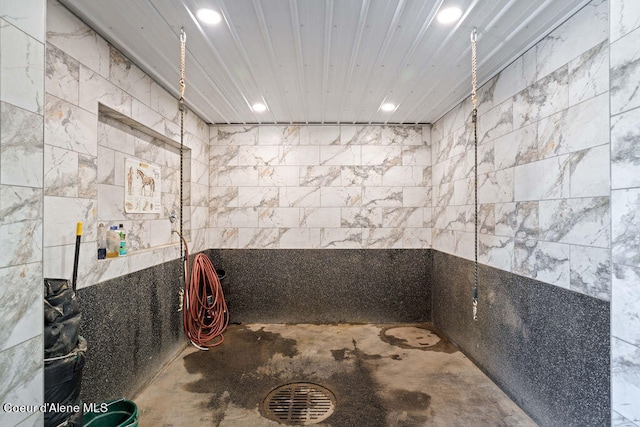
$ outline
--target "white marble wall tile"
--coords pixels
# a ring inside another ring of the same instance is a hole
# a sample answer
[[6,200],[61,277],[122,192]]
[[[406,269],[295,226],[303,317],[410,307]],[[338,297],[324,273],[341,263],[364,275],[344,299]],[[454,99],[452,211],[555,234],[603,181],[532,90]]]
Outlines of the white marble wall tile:
[[97,199],[97,159],[96,157],[79,154],[78,157],[78,197],[83,198],[88,198]]
[[98,148],[98,155],[99,163],[97,173],[97,183],[102,184],[106,184],[115,185],[115,151],[100,145]]
[[614,264],[613,272],[612,293],[612,311],[614,315],[612,318],[612,331],[613,335],[634,345],[640,346],[640,319],[637,314],[640,309],[640,296],[637,291],[637,287],[640,282],[640,268],[626,266],[619,264]]
[[106,147],[133,156],[135,148],[135,137],[130,127],[119,121],[100,115],[98,122],[98,135],[97,137],[99,146]]
[[620,414],[614,411],[612,411],[611,426],[614,427],[637,427],[637,424],[634,423],[624,417]]
[[474,234],[466,232],[454,231],[454,255],[469,260],[474,260],[475,253],[474,250]]
[[429,207],[430,208],[424,208],[423,211],[423,227],[428,228],[432,228],[433,226],[433,208]]
[[[44,379],[42,367],[43,339],[40,335],[0,353],[0,382],[3,386],[3,402],[8,402],[14,405],[41,405],[44,392]],[[0,411],[0,424],[8,426],[16,425],[28,417],[28,413]]]
[[513,266],[514,240],[510,238],[483,234],[479,234],[478,239],[478,258],[479,262],[502,270],[511,271]]
[[258,142],[258,126],[219,126],[217,134],[217,144],[223,146],[246,145],[256,145]]
[[67,55],[61,50],[49,43],[46,48],[45,88],[46,92],[73,104],[78,106],[79,100],[79,89],[80,69],[79,62]]
[[571,197],[608,196],[610,192],[610,147],[609,144],[573,153],[570,158],[570,193]]
[[285,186],[305,186],[301,183],[300,176],[300,171],[298,166],[266,166],[258,168],[259,178],[259,186],[274,186],[278,187]]
[[382,221],[381,226],[387,228],[405,228],[409,227],[414,228],[420,228],[424,226],[423,213],[423,209],[415,207],[409,208],[404,207],[400,208],[382,208]]
[[322,148],[328,148],[330,147],[308,146],[280,146],[280,157],[278,165],[297,165],[301,166],[325,164],[325,162],[320,161],[321,158],[320,153]]
[[431,187],[403,187],[402,192],[403,207],[417,207],[430,206],[432,202],[432,192]]
[[353,208],[341,208],[341,227],[348,228],[373,228],[382,227],[382,208],[368,208],[357,207]]
[[26,0],[18,2],[7,0],[0,1],[0,17],[42,43],[45,43],[45,12],[42,0]]
[[612,262],[631,266],[640,266],[640,245],[637,238],[640,234],[640,188],[625,190],[613,190],[611,196],[611,236]]
[[18,424],[17,423],[17,427],[38,427],[44,424],[44,414],[39,412],[30,416],[23,421]]
[[[279,190],[279,201],[281,207],[308,207],[327,206],[325,205],[321,205],[321,192],[319,188],[315,187],[281,187]],[[330,189],[334,187],[325,187],[323,189]]]
[[97,156],[97,116],[55,97],[47,95],[45,109],[45,126],[44,133],[47,144],[89,155]]
[[300,221],[299,223],[300,227],[317,228],[337,228],[341,227],[341,208],[335,207],[331,208],[300,208]]
[[258,227],[259,221],[258,210],[253,208],[219,208],[217,211],[217,222],[216,226],[219,228],[226,227]]
[[515,237],[519,239],[536,239],[539,235],[539,202],[534,201],[530,202],[503,203],[495,204],[495,235],[500,236]]
[[344,126],[340,126],[340,143],[343,145],[374,145],[381,144],[381,126],[356,126],[346,125]]
[[210,157],[209,159],[211,167],[228,166],[237,166],[238,162],[239,150],[242,147],[236,146],[226,146],[212,145],[210,148]]
[[341,186],[381,186],[382,182],[383,168],[380,166],[341,166]]
[[[536,56],[536,49],[532,48],[501,71],[496,78],[492,93],[491,103],[490,106],[495,105],[504,101],[518,93],[535,82],[536,78],[536,68],[535,64]],[[483,106],[479,105],[479,112]]]
[[359,228],[354,229],[348,228],[322,228],[320,231],[320,244],[321,248],[361,248],[362,246],[363,230]]
[[640,106],[640,29],[636,29],[610,45],[610,78],[611,114],[614,115]]
[[42,220],[21,220],[13,223],[3,223],[0,226],[0,232],[6,241],[11,243],[12,251],[0,251],[0,268],[3,267],[37,262],[42,260],[42,230],[43,232]]
[[109,80],[147,106],[151,105],[151,78],[115,48],[110,46],[110,63]]
[[514,168],[510,168],[484,174],[478,177],[478,199],[479,203],[492,203],[509,202],[514,200]]
[[570,192],[570,156],[564,155],[515,167],[514,187],[514,201],[540,200],[565,198],[569,196]]
[[211,228],[209,234],[209,240],[211,248],[238,248],[238,228]]
[[300,167],[300,186],[340,186],[341,182],[342,168],[339,166],[306,166],[304,167]]
[[291,228],[283,230],[281,234],[279,242],[279,248],[292,248],[296,249],[301,248],[318,248],[320,245],[320,240],[321,230],[318,228]]
[[273,228],[238,228],[238,244],[239,248],[250,248],[269,249],[278,248],[280,239],[283,229]]
[[258,132],[258,144],[265,145],[300,145],[300,127],[296,125],[292,126],[260,126]]
[[131,102],[131,118],[134,122],[152,130],[160,134],[165,134],[167,119],[134,97]]
[[613,336],[611,343],[611,362],[612,366],[611,373],[612,403],[612,409],[634,423],[640,424],[640,409],[637,404],[640,400],[640,348]]
[[489,141],[513,131],[513,98],[510,98],[486,112],[478,117],[478,137],[479,143]]
[[310,125],[301,127],[300,145],[340,145],[340,126],[324,126],[326,125],[318,126]]
[[495,170],[505,169],[513,166],[532,162],[540,159],[540,154],[538,149],[537,130],[537,124],[531,124],[501,137],[497,138],[493,141],[494,166]]
[[218,170],[218,186],[257,186],[259,182],[258,168],[254,166],[246,166],[244,167],[220,167]]
[[279,161],[280,150],[278,146],[239,146],[237,157],[237,162],[239,166],[268,165],[277,165]]
[[5,350],[22,342],[41,334],[43,330],[42,321],[42,304],[41,293],[43,276],[42,271],[42,264],[38,263],[26,264],[0,269],[0,279],[4,285],[0,290],[0,297],[5,304],[1,314],[2,320],[0,328],[0,350]]
[[238,187],[238,207],[277,207],[279,204],[279,191],[278,187]]
[[[202,229],[210,227],[212,224],[209,223],[209,208],[201,206],[191,206],[191,229]],[[167,233],[166,236],[165,241],[169,241],[170,233]],[[201,249],[206,249],[205,247]],[[152,231],[155,233],[156,231]]]
[[524,126],[563,110],[568,107],[568,65],[552,73],[515,95],[513,102],[513,128],[516,129]]
[[531,278],[565,288],[569,288],[570,280],[570,252],[569,245],[528,239],[524,240],[516,239],[514,243],[514,255],[513,272]]
[[431,166],[431,148],[427,146],[421,145],[411,145],[409,146],[402,147],[402,165],[407,166],[412,165],[416,165]]
[[432,187],[433,193],[433,206],[443,206],[454,205],[455,197],[455,188],[453,183],[446,183],[442,185],[435,185]]
[[0,18],[0,52],[2,59],[0,63],[0,71],[3,77],[0,81],[0,100],[35,113],[42,114],[44,103],[44,66],[45,62],[44,45],[39,41],[29,36],[19,29]]
[[538,123],[538,142],[539,158],[551,157],[605,144],[609,142],[609,133],[608,94],[602,94],[542,120]]
[[429,228],[404,228],[402,240],[402,248],[411,248],[424,249],[431,248],[432,230]]
[[425,125],[423,125],[421,130],[422,136],[422,140],[421,145],[430,146],[431,146],[433,140],[432,137],[432,131],[431,133],[432,126],[429,124]]
[[611,187],[617,189],[635,187],[640,187],[640,109],[635,109],[611,118]]
[[42,199],[43,194],[42,189],[18,186],[0,185],[0,198],[3,202],[0,206],[0,225],[8,225],[25,221],[36,221],[42,219],[42,210],[43,206]]
[[610,250],[607,248],[601,248],[582,246],[571,246],[570,251],[570,267],[571,271],[570,282],[570,289],[597,298],[608,301],[610,300],[611,286],[611,273]]
[[454,231],[450,230],[434,228],[432,236],[432,247],[437,250],[443,252],[450,254],[455,254],[455,238]]
[[419,166],[391,166],[391,167],[384,169],[382,185],[385,186],[419,186],[423,184],[424,180],[424,168]]
[[120,221],[126,219],[122,203],[124,192],[124,188],[120,186],[102,184],[98,184],[98,193],[97,204],[99,207],[100,220],[107,220]]
[[239,187],[210,187],[209,192],[209,202],[211,206],[216,207],[238,207],[238,201]]
[[605,248],[609,247],[610,241],[610,205],[608,196],[607,197],[590,198],[555,200],[544,200],[539,202],[540,238],[547,241],[559,242]]
[[[47,214],[44,224],[44,246],[53,246],[71,244],[75,244],[75,232],[77,222],[83,222],[83,239],[88,241],[96,239],[97,227],[97,204],[95,199],[79,199],[75,198],[44,196],[44,210]],[[122,192],[119,197],[122,198]]]
[[569,105],[573,105],[591,98],[606,92],[609,90],[609,42],[605,40],[575,59],[569,62]]
[[582,53],[608,39],[609,33],[609,4],[607,0],[597,0],[589,3],[564,23],[536,45],[537,63],[537,73],[538,79],[550,73]]
[[348,207],[361,206],[362,202],[362,191],[361,187],[320,187],[320,207]]
[[361,158],[362,146],[357,146],[345,145],[339,146],[332,145],[328,146],[319,146],[319,164],[324,165],[350,166],[351,165],[355,166],[361,164]]
[[130,272],[135,272],[161,264],[164,262],[163,250],[152,250],[150,251],[145,251],[133,254],[128,254]]
[[47,42],[53,44],[81,62],[107,79],[109,75],[109,45],[103,38],[99,36],[79,19],[69,11],[56,0],[47,0],[46,17]]
[[610,38],[612,42],[640,27],[640,4],[634,0],[610,0]]
[[365,228],[363,231],[363,245],[368,248],[390,249],[400,248],[402,247],[403,235],[403,229],[399,228]]
[[[207,164],[200,162],[196,160],[191,160],[190,165],[191,172],[188,176],[190,178],[190,182],[192,189],[195,184],[205,187],[205,193],[207,187],[209,183],[209,172]],[[165,151],[161,148],[159,157],[163,157]],[[152,163],[161,164],[154,162]],[[179,169],[177,172],[179,173]]]
[[43,187],[43,120],[41,116],[16,107],[7,103],[0,102],[0,181],[4,184],[37,187]]
[[403,191],[401,187],[365,187],[362,194],[362,205],[369,207],[380,206],[387,207],[394,206],[401,207],[403,203],[402,197]]
[[415,126],[381,126],[381,143],[385,145],[402,145],[417,146],[422,145],[422,128]]
[[[175,97],[156,82],[152,80],[151,85],[151,102],[150,106],[172,122],[179,123],[180,117],[178,105],[178,101]],[[208,126],[202,126],[202,132],[206,134],[201,135],[201,139],[209,141]]]
[[79,106],[93,114],[98,114],[99,104],[102,104],[128,117],[132,117],[132,96],[113,84],[104,77],[88,68],[84,65],[80,63],[79,80]]
[[67,150],[47,145],[44,146],[44,183],[45,195],[50,196],[73,197],[78,197],[79,172],[78,156],[77,152]]

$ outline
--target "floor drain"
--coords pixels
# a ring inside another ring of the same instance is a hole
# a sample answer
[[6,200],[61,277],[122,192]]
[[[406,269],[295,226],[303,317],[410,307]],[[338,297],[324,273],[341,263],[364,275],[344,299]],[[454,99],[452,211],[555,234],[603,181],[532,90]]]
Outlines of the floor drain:
[[262,404],[263,414],[265,417],[283,424],[290,425],[307,425],[316,424],[326,419],[332,415],[335,409],[336,401],[335,395],[331,391],[326,388],[316,384],[300,382],[283,385],[273,390],[267,395]]

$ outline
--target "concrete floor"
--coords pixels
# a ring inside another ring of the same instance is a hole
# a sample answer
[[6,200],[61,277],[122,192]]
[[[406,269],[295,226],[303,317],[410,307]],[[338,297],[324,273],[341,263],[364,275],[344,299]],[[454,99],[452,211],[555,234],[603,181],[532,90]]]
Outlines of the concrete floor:
[[250,325],[231,325],[226,332],[224,344],[209,351],[200,351],[190,346],[168,365],[135,400],[140,412],[140,426],[238,426],[257,427],[282,425],[261,416],[261,403],[270,391],[279,385],[301,381],[319,384],[334,392],[336,399],[335,410],[330,417],[316,425],[339,427],[344,426],[368,427],[383,426],[530,426],[537,425],[452,344],[439,336],[431,324],[399,325],[305,325],[254,324]]

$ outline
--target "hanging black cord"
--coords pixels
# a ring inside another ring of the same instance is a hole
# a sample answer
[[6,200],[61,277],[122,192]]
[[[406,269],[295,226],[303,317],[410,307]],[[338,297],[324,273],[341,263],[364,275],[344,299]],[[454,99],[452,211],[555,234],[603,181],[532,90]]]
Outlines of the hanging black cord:
[[472,103],[473,107],[472,114],[472,119],[474,130],[474,219],[474,254],[475,258],[474,271],[474,285],[472,291],[472,310],[473,320],[477,322],[478,296],[478,147],[477,124],[478,119],[477,114],[477,88],[476,65],[477,67],[476,50],[477,32],[475,27],[471,34],[472,52]]

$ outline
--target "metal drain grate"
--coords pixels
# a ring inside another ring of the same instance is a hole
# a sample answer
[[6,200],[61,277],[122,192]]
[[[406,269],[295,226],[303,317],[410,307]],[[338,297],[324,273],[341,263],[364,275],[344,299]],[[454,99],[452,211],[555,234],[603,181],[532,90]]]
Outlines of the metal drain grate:
[[262,404],[263,415],[268,418],[286,425],[307,425],[316,424],[326,419],[332,415],[335,409],[336,401],[335,395],[329,390],[317,384],[300,382],[284,385],[273,390],[267,395]]

